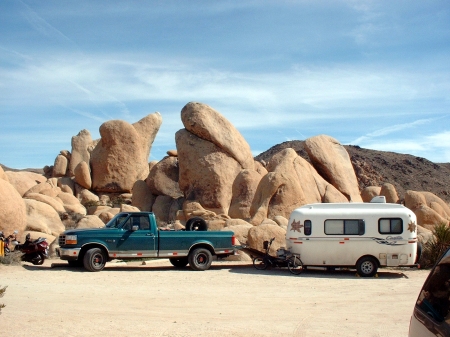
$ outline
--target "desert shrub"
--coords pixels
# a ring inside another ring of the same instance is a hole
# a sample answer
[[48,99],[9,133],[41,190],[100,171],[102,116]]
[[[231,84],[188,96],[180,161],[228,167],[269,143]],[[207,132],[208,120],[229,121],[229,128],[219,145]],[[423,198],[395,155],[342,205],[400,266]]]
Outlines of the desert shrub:
[[3,256],[0,257],[0,264],[7,265],[16,265],[20,264],[21,260],[22,253],[19,251],[13,251],[7,255]]
[[[0,285],[0,298],[4,296],[5,292],[7,287],[6,286],[2,288],[1,287]],[[1,303],[0,304],[0,315],[1,313],[1,309],[5,307],[5,305]]]
[[423,253],[421,259],[421,265],[426,268],[434,266],[437,261],[442,255],[450,246],[450,227],[444,223],[436,225],[432,231],[433,237],[427,242],[423,246]]
[[112,199],[111,202],[113,205],[113,207],[120,207],[121,204],[129,204],[129,201],[121,196],[119,196],[117,197]]
[[86,217],[82,214],[73,212],[66,212],[62,218],[61,216],[61,219],[66,229],[73,229],[77,227],[77,223],[83,218]]
[[84,203],[83,202],[83,206],[87,209],[90,207],[96,206],[100,206],[102,205],[100,201],[89,200]]

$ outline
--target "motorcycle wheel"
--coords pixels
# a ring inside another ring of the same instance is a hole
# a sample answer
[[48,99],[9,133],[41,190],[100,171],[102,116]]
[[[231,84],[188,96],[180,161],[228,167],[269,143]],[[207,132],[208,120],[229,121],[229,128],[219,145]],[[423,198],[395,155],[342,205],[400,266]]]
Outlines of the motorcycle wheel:
[[268,265],[266,260],[265,258],[257,257],[253,259],[253,263],[254,267],[258,270],[263,270],[267,269]]
[[303,269],[303,264],[300,258],[296,257],[291,257],[288,262],[288,268],[291,273],[295,275],[299,275],[302,273]]
[[45,258],[42,253],[38,253],[36,257],[34,257],[31,261],[33,265],[42,265],[44,262]]

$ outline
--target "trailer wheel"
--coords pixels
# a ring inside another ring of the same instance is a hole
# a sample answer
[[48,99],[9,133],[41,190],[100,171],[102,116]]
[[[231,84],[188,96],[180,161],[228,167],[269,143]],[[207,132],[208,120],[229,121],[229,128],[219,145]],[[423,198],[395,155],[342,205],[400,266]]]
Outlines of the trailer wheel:
[[208,229],[208,225],[204,219],[199,217],[196,217],[189,219],[186,224],[185,229],[187,231],[207,231]]
[[179,258],[170,258],[169,260],[172,265],[177,268],[181,268],[185,267],[188,263],[188,258],[186,257],[183,257]]
[[103,270],[105,266],[106,262],[106,257],[104,252],[99,248],[92,248],[88,250],[84,256],[83,261],[84,267],[89,271],[93,272],[97,272]]
[[378,263],[377,263],[376,259],[370,256],[365,256],[361,258],[358,261],[356,266],[357,272],[361,277],[371,277],[375,275],[377,271],[378,267]]
[[194,270],[203,271],[209,269],[211,265],[212,261],[212,256],[211,252],[207,249],[203,248],[197,248],[190,252],[188,259],[190,267]]

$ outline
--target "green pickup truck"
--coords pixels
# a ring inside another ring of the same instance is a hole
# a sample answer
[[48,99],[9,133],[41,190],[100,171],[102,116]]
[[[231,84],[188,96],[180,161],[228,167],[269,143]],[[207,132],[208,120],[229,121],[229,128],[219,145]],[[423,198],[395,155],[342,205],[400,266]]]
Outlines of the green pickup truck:
[[59,247],[56,251],[61,260],[67,260],[70,266],[83,266],[90,272],[100,271],[105,267],[105,263],[114,259],[168,258],[174,267],[183,268],[189,263],[190,267],[195,270],[208,270],[211,264],[213,256],[226,257],[235,253],[235,240],[234,233],[230,231],[218,231],[194,230],[199,227],[205,228],[206,224],[202,218],[192,218],[186,225],[187,230],[174,231],[158,229],[155,216],[152,212],[123,212],[118,214],[107,223],[105,227],[93,229],[77,229],[67,230],[59,236]]

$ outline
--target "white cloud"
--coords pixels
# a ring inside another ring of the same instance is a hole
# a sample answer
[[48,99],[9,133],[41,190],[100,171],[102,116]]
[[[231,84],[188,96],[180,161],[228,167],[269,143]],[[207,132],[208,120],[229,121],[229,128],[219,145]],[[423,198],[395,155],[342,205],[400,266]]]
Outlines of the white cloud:
[[430,123],[436,120],[434,117],[430,119],[422,119],[407,123],[390,126],[382,129],[376,130],[358,138],[350,142],[350,144],[363,144],[369,141],[374,138],[385,136],[391,134],[397,133],[403,130]]
[[[393,102],[408,101],[433,97],[446,97],[450,89],[448,78],[439,74],[412,73],[388,68],[382,69],[352,66],[320,67],[294,67],[291,71],[269,72],[257,74],[207,69],[189,60],[173,62],[169,60],[159,60],[145,54],[138,58],[128,55],[103,56],[99,55],[84,56],[58,55],[50,59],[44,57],[32,63],[26,61],[20,68],[0,69],[1,87],[7,94],[0,98],[3,104],[46,105],[58,100],[62,104],[69,105],[92,102],[99,105],[112,103],[120,105],[125,114],[129,113],[127,105],[131,101],[148,100],[187,101],[196,100],[212,101],[216,103],[232,105],[237,109],[252,112],[269,111],[284,119],[283,110],[292,115],[292,110],[298,110],[302,107],[321,110],[336,107],[383,106]],[[149,60],[145,62],[138,60],[144,58]],[[342,116],[335,114],[334,119]],[[128,58],[128,62],[119,61]]]

